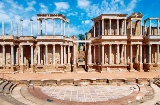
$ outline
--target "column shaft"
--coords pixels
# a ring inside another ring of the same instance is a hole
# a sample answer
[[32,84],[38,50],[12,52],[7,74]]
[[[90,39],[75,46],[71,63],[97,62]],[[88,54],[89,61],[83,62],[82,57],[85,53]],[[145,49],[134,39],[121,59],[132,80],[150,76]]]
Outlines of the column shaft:
[[117,19],[117,35],[119,35],[119,19]]
[[100,36],[100,21],[98,21],[98,36]]
[[157,35],[160,35],[159,30],[159,20],[157,20]]
[[7,64],[6,63],[6,60],[5,57],[6,59],[5,54],[5,45],[2,45],[3,51],[3,65]]
[[70,23],[68,21],[68,38],[70,35]]
[[88,51],[88,64],[91,64],[91,44],[89,42]]
[[64,64],[66,64],[66,45],[64,45]]
[[34,63],[34,60],[33,55],[34,57],[33,50],[33,45],[31,45],[31,65],[35,64]]
[[94,62],[96,65],[96,45],[94,45]]
[[144,34],[146,37],[146,21],[144,21]]
[[140,34],[142,37],[142,21],[140,19]]
[[149,35],[153,34],[151,32],[151,19],[149,19]]
[[53,17],[53,35],[55,35],[55,19]]
[[130,45],[130,63],[132,63],[132,45]]
[[126,35],[126,19],[124,19],[124,35]]
[[14,65],[14,47],[15,46],[11,45],[11,64]]
[[37,26],[38,30],[37,31],[38,35],[40,35],[40,20],[37,19]]
[[113,45],[109,44],[109,64],[112,64],[112,46]]
[[70,64],[70,45],[68,45],[68,64]]
[[52,62],[55,66],[55,59],[56,61],[55,57],[56,59],[55,52],[55,45],[53,45],[53,51],[52,58]]
[[132,19],[130,22],[130,34],[132,37]]
[[142,64],[142,45],[140,45],[140,64]]
[[65,35],[65,22],[64,20],[64,24],[63,29],[64,27],[63,32],[64,37]]
[[46,65],[48,65],[48,45],[45,45],[46,54],[45,52],[46,58]]
[[100,45],[98,45],[98,62],[100,65]]
[[23,65],[23,45],[21,45],[21,65]]
[[63,65],[63,45],[61,45],[61,65]]
[[111,19],[109,19],[109,30],[110,36],[112,34],[111,29],[111,25],[112,27],[111,23]]
[[45,33],[47,36],[47,19],[45,19]]
[[159,44],[157,44],[157,64],[159,64]]
[[104,45],[102,45],[102,65],[104,65]]
[[62,28],[62,24],[63,20],[61,18],[60,21],[60,32],[62,36],[62,31],[63,33]]
[[127,63],[126,60],[127,62],[126,57],[126,45],[124,45],[124,63],[127,64]]
[[18,48],[16,48],[16,64],[19,65],[19,59],[18,61],[19,56],[18,58],[19,52]]
[[119,48],[119,44],[117,44],[117,64],[119,64],[120,58]]
[[95,21],[94,23],[94,38],[95,36]]
[[149,45],[149,53],[148,57],[149,57],[148,63],[151,64],[151,45]]
[[23,36],[23,20],[21,20],[21,36]]
[[40,45],[38,45],[38,65],[42,64],[39,62],[41,61],[40,58]]
[[138,63],[138,54],[139,56],[138,51],[139,53],[138,49],[138,45],[135,47],[137,48],[136,51],[136,63]]
[[104,19],[102,19],[102,35],[104,35]]

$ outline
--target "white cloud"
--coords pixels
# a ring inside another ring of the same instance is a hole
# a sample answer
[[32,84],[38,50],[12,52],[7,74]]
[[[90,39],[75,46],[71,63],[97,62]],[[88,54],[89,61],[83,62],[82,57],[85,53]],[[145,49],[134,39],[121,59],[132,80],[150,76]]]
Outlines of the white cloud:
[[27,11],[25,12],[30,11],[36,11],[34,7],[34,5],[37,3],[34,1],[30,1],[32,2],[27,2],[28,6],[25,10]]
[[83,8],[84,8],[90,5],[90,1],[88,0],[79,0],[77,1],[78,7]]
[[91,22],[91,20],[86,20],[81,22],[83,23],[81,24],[90,24]]
[[39,4],[41,8],[40,11],[42,13],[48,13],[48,7],[46,6],[42,3]]
[[69,9],[70,6],[69,6],[68,2],[56,2],[54,3],[56,7],[56,11],[66,12],[64,11],[68,9]]

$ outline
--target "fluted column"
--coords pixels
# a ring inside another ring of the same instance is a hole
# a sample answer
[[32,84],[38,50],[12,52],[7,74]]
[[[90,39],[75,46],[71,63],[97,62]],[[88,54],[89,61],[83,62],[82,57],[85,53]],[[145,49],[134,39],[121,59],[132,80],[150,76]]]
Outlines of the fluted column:
[[146,37],[146,21],[144,21],[144,34]]
[[17,47],[16,49],[16,65],[19,65],[19,59],[18,61],[19,56],[18,58],[19,53],[19,49]]
[[45,52],[46,58],[46,65],[48,65],[48,45],[45,45],[45,48],[46,52],[45,50],[46,54]]
[[41,61],[40,58],[40,45],[38,45],[38,65],[42,64],[39,62]]
[[100,36],[100,21],[98,21],[98,36]]
[[110,36],[112,34],[111,29],[111,25],[112,27],[111,23],[111,19],[109,19],[109,30]]
[[6,63],[6,60],[5,57],[6,59],[5,54],[5,45],[2,45],[3,55],[3,65],[7,64]]
[[104,45],[102,43],[102,65],[104,65]]
[[37,26],[38,30],[37,31],[38,35],[40,35],[40,28],[41,30],[40,25],[40,21],[41,20],[37,19]]
[[140,45],[140,64],[142,64],[142,45]]
[[23,45],[21,45],[21,65],[23,65]]
[[70,45],[68,45],[68,64],[70,64]]
[[124,19],[124,35],[126,35],[126,19]]
[[47,36],[47,28],[48,22],[47,24],[47,19],[45,19],[45,33]]
[[52,64],[56,65],[55,64],[55,45],[53,43],[53,47],[52,60]]
[[20,20],[21,24],[21,36],[23,36],[23,20]]
[[142,21],[140,19],[140,34],[142,37]]
[[138,51],[139,53],[138,48],[138,44],[136,47],[136,63],[138,63],[138,54],[139,56]]
[[5,32],[4,25],[4,21],[2,21],[2,36],[4,36]]
[[159,64],[159,44],[157,44],[157,64]]
[[73,64],[76,64],[76,44],[73,44]]
[[96,65],[96,45],[94,45],[94,62]]
[[100,45],[98,45],[98,62],[100,65]]
[[149,35],[151,35],[151,19],[149,19]]
[[61,45],[61,65],[63,65],[63,45]]
[[132,45],[130,45],[130,62],[132,65]]
[[159,30],[159,20],[157,20],[157,35],[160,35]]
[[102,19],[102,35],[104,35],[104,19]]
[[55,19],[53,17],[53,35],[55,35]]
[[64,45],[63,49],[64,47],[64,64],[66,64],[66,45]]
[[11,64],[14,65],[14,45],[11,45]]
[[63,20],[61,18],[60,21],[60,32],[62,36],[63,29],[62,28],[62,24]]
[[11,26],[10,35],[13,35],[13,21],[11,21]]
[[64,24],[63,29],[64,27],[63,32],[64,37],[65,35],[65,22],[64,20]]
[[132,36],[132,20],[130,20],[130,36]]
[[124,63],[127,64],[126,57],[126,45],[124,45]]
[[112,64],[112,46],[113,45],[109,44],[109,64]]
[[117,19],[117,35],[119,35],[119,19]]
[[33,55],[34,57],[33,50],[33,45],[31,45],[31,65],[35,64],[34,63],[34,58]]
[[149,56],[148,63],[151,64],[151,45],[149,45],[149,53],[148,58]]
[[119,44],[117,44],[117,64],[119,64],[120,58],[119,48]]
[[91,64],[91,44],[89,42],[88,51],[88,64]]

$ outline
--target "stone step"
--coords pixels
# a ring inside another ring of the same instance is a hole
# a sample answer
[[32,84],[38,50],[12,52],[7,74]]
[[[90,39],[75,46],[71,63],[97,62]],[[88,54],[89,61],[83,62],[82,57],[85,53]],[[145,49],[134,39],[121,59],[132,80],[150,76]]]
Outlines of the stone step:
[[3,94],[10,94],[10,88],[12,87],[13,83],[9,82],[11,83],[9,83],[5,86],[3,90]]
[[8,83],[8,81],[4,81],[0,86],[0,93],[3,93],[4,88]]

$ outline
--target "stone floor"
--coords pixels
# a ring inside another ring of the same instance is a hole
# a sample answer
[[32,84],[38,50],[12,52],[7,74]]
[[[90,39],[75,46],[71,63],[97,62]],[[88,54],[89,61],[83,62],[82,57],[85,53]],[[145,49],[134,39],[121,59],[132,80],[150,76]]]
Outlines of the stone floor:
[[72,101],[81,102],[90,102],[105,101],[113,99],[123,98],[121,97],[127,96],[133,92],[133,90],[134,88],[134,91],[138,91],[138,87],[134,85],[116,86],[97,85],[90,85],[88,86],[50,86],[52,87],[48,86],[41,87],[42,92],[48,95],[48,96],[62,100]]

